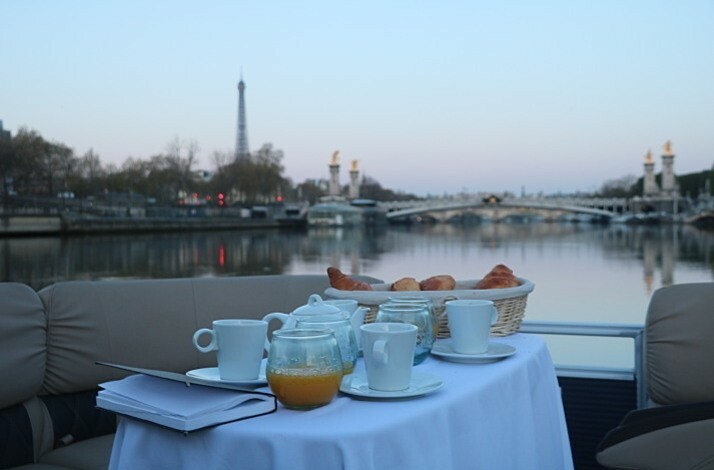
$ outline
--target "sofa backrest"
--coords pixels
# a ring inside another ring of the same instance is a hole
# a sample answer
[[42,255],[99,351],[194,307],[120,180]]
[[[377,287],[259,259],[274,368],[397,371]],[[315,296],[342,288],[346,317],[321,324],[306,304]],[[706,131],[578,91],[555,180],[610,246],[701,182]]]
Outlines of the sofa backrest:
[[36,292],[26,285],[18,283],[0,283],[0,375],[2,383],[0,397],[0,409],[23,402],[37,395],[41,387],[45,373],[46,351],[46,318],[42,302]]
[[192,335],[198,328],[210,327],[213,320],[227,318],[262,318],[265,314],[276,311],[288,313],[306,302],[311,293],[323,293],[330,283],[326,275],[269,275],[216,278],[102,281],[76,281],[60,282],[43,289],[39,293],[48,315],[47,368],[41,394],[71,393],[94,389],[99,383],[124,377],[125,372],[94,364],[98,361],[179,372],[216,365],[215,353],[200,353],[192,345]]
[[714,400],[714,318],[714,282],[673,285],[659,289],[653,294],[648,309],[645,327],[646,337],[646,363],[648,392],[650,400],[657,405],[680,404]]

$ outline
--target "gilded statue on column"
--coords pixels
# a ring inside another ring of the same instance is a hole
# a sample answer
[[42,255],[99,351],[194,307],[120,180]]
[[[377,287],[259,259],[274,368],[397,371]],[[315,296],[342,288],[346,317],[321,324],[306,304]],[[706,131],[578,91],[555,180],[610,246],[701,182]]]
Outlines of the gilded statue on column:
[[663,146],[665,156],[666,155],[671,155],[673,154],[672,150],[672,146],[671,141],[667,140]]

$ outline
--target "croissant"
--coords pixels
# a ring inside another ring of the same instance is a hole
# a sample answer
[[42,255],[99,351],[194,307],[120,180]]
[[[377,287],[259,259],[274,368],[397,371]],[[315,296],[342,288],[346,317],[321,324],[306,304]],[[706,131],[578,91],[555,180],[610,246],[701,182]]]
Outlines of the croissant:
[[492,268],[489,274],[498,275],[513,275],[513,271],[510,268],[503,264],[498,264]]
[[405,277],[391,284],[390,289],[392,291],[416,291],[421,290],[419,282],[415,278],[411,277]]
[[368,283],[356,280],[344,274],[338,269],[334,267],[328,267],[327,272],[331,287],[341,290],[348,290],[352,291],[359,290],[372,290],[372,287]]
[[476,284],[475,289],[493,289],[515,287],[520,285],[520,283],[514,275],[512,270],[503,264],[498,264],[492,268],[490,272],[486,274],[483,279]]
[[420,283],[421,290],[452,290],[456,287],[456,282],[454,278],[450,275],[436,275],[438,276],[433,276],[421,281]]
[[520,282],[513,276],[486,276],[480,281],[476,284],[475,289],[494,289],[515,287],[520,285]]

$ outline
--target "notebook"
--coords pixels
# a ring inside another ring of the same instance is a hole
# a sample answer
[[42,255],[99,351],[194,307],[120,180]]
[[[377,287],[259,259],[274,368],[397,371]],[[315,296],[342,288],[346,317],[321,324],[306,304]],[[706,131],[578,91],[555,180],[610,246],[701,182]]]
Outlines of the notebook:
[[277,408],[277,400],[273,394],[243,388],[229,384],[213,382],[184,375],[165,371],[138,368],[101,362],[97,364],[121,369],[137,373],[123,379],[100,384],[101,389],[98,393],[96,401],[98,407],[109,411],[147,421],[181,431],[187,432],[239,420],[260,416],[274,412]]

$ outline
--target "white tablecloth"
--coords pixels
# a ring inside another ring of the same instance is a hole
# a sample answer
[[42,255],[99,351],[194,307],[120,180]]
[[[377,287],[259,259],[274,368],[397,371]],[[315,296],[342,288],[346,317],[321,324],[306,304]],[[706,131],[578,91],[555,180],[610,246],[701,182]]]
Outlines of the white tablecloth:
[[[195,432],[188,435],[132,419],[121,419],[116,435],[110,465],[110,469],[288,469],[292,470],[323,469],[367,470],[374,469],[496,469],[556,470],[573,468],[560,393],[550,355],[543,339],[534,335],[517,334],[502,338],[491,339],[517,347],[517,354],[498,362],[483,364],[465,364],[446,362],[433,356],[414,368],[416,372],[439,375],[446,385],[435,393],[410,400],[390,401],[359,400],[340,393],[329,405],[310,411],[293,411],[280,407],[276,413]],[[355,373],[364,372],[361,360]]]

